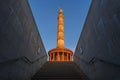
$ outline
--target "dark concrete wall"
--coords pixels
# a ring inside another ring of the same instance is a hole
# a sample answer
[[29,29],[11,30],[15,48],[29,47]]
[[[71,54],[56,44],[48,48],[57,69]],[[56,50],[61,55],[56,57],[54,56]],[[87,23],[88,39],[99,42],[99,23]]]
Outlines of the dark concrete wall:
[[82,32],[76,48],[74,55],[74,60],[81,68],[88,77],[92,80],[119,80],[120,78],[120,0],[93,0],[87,16]]
[[0,80],[26,80],[33,76],[36,71],[47,61],[47,57],[46,52],[39,33],[34,20],[32,13],[27,0],[0,0]]

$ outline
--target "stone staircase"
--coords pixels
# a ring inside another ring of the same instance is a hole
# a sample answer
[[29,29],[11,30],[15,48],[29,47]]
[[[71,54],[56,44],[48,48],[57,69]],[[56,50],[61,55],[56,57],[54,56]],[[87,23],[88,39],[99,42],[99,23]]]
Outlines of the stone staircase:
[[46,62],[40,70],[33,76],[31,80],[88,80],[88,79],[77,66],[74,62]]

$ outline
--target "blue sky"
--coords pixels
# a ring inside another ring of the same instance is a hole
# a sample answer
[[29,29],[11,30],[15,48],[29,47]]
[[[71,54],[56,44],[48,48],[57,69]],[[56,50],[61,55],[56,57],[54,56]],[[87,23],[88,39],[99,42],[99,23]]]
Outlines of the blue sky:
[[40,34],[44,45],[47,52],[51,49],[56,47],[57,39],[57,23],[58,11],[61,7],[63,9],[64,17],[65,40],[65,47],[71,49],[73,51],[74,51],[78,42],[80,35],[81,32],[87,15],[91,2],[91,0],[28,0],[30,4],[31,9],[36,23]]

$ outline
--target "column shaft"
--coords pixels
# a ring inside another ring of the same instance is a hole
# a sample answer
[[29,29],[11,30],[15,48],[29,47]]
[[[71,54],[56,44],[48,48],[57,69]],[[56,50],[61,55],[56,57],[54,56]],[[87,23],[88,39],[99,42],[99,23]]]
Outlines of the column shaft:
[[64,61],[64,52],[62,52],[62,61]]
[[72,61],[72,55],[70,53],[70,61]]
[[51,61],[51,54],[49,54],[49,61]]
[[53,53],[53,61],[55,61],[55,53]]
[[67,54],[67,62],[68,60],[68,52]]
[[60,55],[58,51],[58,61],[60,61]]

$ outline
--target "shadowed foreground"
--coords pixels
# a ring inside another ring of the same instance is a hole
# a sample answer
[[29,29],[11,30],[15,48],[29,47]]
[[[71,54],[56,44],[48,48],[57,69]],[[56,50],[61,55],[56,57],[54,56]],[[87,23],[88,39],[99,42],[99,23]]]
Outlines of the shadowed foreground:
[[88,80],[88,79],[77,66],[74,62],[46,62],[43,66],[32,78],[32,80]]

